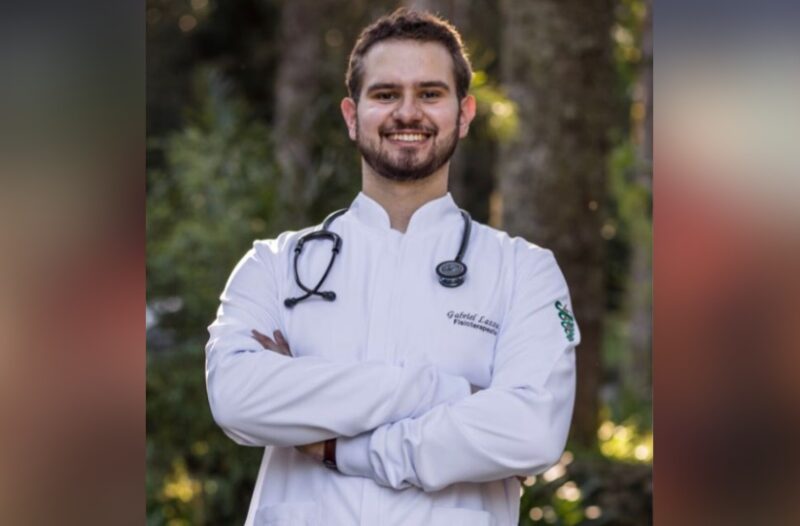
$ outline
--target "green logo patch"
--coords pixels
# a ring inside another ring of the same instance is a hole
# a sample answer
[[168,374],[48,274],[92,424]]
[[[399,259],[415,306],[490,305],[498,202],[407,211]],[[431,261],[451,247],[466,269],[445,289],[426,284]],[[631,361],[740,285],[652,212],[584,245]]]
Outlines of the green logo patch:
[[556,301],[554,305],[558,312],[558,315],[561,321],[561,325],[569,342],[574,341],[575,335],[575,321],[573,316],[566,306],[559,301]]

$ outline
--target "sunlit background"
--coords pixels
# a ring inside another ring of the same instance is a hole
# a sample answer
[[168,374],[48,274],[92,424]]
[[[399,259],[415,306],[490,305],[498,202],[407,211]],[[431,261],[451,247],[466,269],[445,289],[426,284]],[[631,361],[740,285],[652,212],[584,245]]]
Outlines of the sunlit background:
[[586,2],[398,1],[152,0],[147,1],[147,250],[147,518],[150,525],[235,524],[244,521],[260,458],[260,450],[236,446],[212,423],[205,394],[203,349],[223,285],[236,262],[256,239],[307,226],[349,203],[360,188],[359,160],[339,114],[348,54],[362,26],[401,5],[430,9],[453,21],[463,34],[475,71],[471,90],[478,100],[478,115],[468,138],[461,143],[451,168],[451,192],[473,217],[552,249],[567,277],[584,340],[579,349],[579,390],[570,443],[559,463],[522,484],[521,524],[597,525],[647,525],[652,521],[651,268],[651,99],[652,43],[649,3],[643,0]]

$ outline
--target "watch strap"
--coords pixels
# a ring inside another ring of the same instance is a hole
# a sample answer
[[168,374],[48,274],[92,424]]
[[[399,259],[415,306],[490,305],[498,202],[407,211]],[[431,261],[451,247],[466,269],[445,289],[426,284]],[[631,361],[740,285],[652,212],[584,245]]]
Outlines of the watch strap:
[[324,450],[323,463],[326,467],[330,469],[337,470],[336,457],[336,439],[332,438],[325,441],[324,446]]

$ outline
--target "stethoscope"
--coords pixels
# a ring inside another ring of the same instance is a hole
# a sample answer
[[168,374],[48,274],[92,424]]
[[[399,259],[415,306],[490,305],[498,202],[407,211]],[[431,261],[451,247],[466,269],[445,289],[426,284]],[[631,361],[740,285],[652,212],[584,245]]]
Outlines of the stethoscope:
[[[294,250],[294,274],[297,285],[306,293],[301,296],[287,299],[283,302],[287,308],[291,308],[300,302],[314,295],[319,296],[325,300],[334,301],[337,294],[333,291],[319,291],[327,277],[342,246],[342,240],[340,236],[329,229],[333,221],[349,209],[345,208],[334,212],[327,216],[322,225],[321,229],[310,232],[300,237]],[[315,240],[328,240],[332,242],[331,255],[328,265],[319,281],[313,289],[306,287],[300,280],[298,269],[298,260],[305,244]],[[454,260],[440,262],[435,269],[440,284],[445,287],[452,288],[458,287],[464,283],[468,267],[462,261],[468,245],[471,229],[471,217],[466,211],[460,210],[464,225],[462,236],[458,252]]]

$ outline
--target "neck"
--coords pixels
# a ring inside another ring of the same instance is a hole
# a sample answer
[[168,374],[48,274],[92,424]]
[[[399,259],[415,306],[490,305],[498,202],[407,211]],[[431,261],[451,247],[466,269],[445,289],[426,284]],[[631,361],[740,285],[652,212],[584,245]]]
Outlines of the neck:
[[362,192],[382,206],[390,218],[390,228],[405,233],[411,217],[415,211],[428,202],[446,195],[449,163],[447,163],[433,174],[420,180],[412,181],[396,181],[388,179],[377,174],[362,159]]

